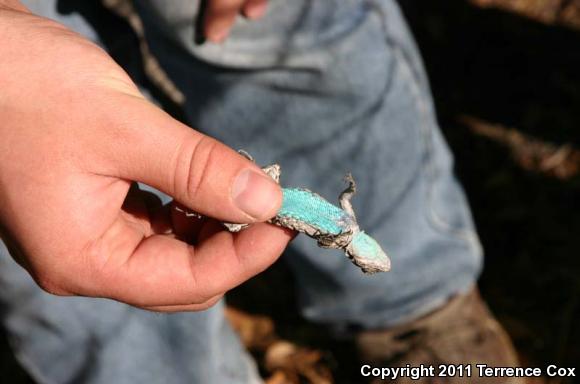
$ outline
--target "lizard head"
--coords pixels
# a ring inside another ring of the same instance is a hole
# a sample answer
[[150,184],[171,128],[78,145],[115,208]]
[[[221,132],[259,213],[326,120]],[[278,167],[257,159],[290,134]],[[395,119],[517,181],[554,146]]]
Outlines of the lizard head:
[[363,231],[354,234],[351,242],[346,249],[347,254],[351,257],[353,262],[362,269],[364,273],[373,273],[386,271],[390,271],[390,259],[377,242]]

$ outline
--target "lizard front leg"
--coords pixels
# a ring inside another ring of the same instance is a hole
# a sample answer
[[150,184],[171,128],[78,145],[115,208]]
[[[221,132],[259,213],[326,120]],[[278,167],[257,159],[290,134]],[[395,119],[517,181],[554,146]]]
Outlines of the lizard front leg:
[[[279,165],[275,163],[264,167],[262,167],[262,171],[266,173],[268,175],[275,181],[279,184],[281,169]],[[253,157],[246,151],[240,148],[237,152],[249,160],[253,162],[255,162]]]
[[339,202],[341,209],[351,216],[356,223],[356,216],[353,208],[351,203],[351,199],[356,192],[356,184],[353,177],[351,173],[348,173],[345,177],[345,181],[349,184],[345,190],[340,194],[339,198]]

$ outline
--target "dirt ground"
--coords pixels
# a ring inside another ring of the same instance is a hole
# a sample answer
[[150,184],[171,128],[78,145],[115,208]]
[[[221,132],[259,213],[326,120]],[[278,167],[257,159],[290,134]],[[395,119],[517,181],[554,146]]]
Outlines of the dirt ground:
[[[437,1],[403,0],[402,5],[420,47],[431,82],[441,126],[456,156],[456,171],[466,190],[486,254],[486,265],[480,283],[483,296],[512,337],[524,364],[541,367],[552,363],[570,367],[580,366],[580,180],[580,2],[572,0],[523,1],[519,0],[455,0]],[[232,308],[228,314],[258,361],[264,376],[273,384],[291,382],[314,383],[360,383],[359,366],[353,346],[348,340],[336,341],[327,335],[324,327],[308,323],[296,312],[291,277],[283,264],[279,264],[230,293],[227,300]],[[116,59],[134,68],[138,80],[149,85],[167,108],[178,114],[176,105],[155,90],[154,83],[138,70],[144,61],[135,59],[135,50],[124,49],[137,41],[135,36],[122,40],[112,38],[119,30],[126,31],[119,18],[111,18],[111,31],[102,31],[116,49]],[[0,382],[29,383],[10,355],[5,339],[0,340]],[[154,63],[145,61],[152,73],[157,70]],[[573,382],[553,380],[553,384]]]

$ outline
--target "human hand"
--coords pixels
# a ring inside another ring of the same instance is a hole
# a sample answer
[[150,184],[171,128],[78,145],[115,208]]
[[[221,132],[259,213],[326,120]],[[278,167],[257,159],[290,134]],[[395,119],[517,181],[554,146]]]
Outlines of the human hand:
[[203,28],[204,35],[207,39],[216,43],[220,43],[226,39],[235,21],[237,15],[241,13],[246,17],[250,19],[260,19],[266,12],[268,4],[268,0],[200,0],[200,2],[206,2],[203,13]]
[[[16,2],[0,1],[0,195],[0,234],[19,263],[26,268],[42,288],[57,295],[78,295],[110,298],[148,309],[167,311],[204,309],[216,302],[224,292],[263,270],[278,257],[292,236],[286,230],[261,222],[236,235],[225,231],[214,221],[199,223],[184,220],[176,211],[161,207],[136,188],[133,181],[143,182],[167,193],[188,208],[216,219],[231,222],[259,222],[274,216],[281,203],[281,189],[255,165],[222,144],[181,124],[143,98],[126,73],[100,48],[55,22],[33,15]],[[194,246],[179,240],[193,236]]]

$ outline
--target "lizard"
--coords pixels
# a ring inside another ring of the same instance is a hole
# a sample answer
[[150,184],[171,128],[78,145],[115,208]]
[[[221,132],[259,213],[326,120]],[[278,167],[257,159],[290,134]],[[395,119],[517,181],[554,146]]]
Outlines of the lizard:
[[[303,233],[317,241],[319,247],[343,250],[348,258],[366,274],[389,271],[391,265],[390,260],[377,241],[360,229],[350,200],[356,192],[356,184],[352,176],[349,172],[345,177],[348,186],[339,196],[339,207],[331,203],[316,193],[304,188],[282,188],[283,196],[282,205],[275,217],[271,219],[270,223]],[[262,170],[278,183],[280,182],[281,167],[277,164],[262,167]],[[226,229],[232,232],[238,232],[249,226],[249,224],[243,224],[223,223]],[[246,151],[238,151],[252,161],[254,160]],[[199,216],[195,213],[184,211],[186,215]]]

